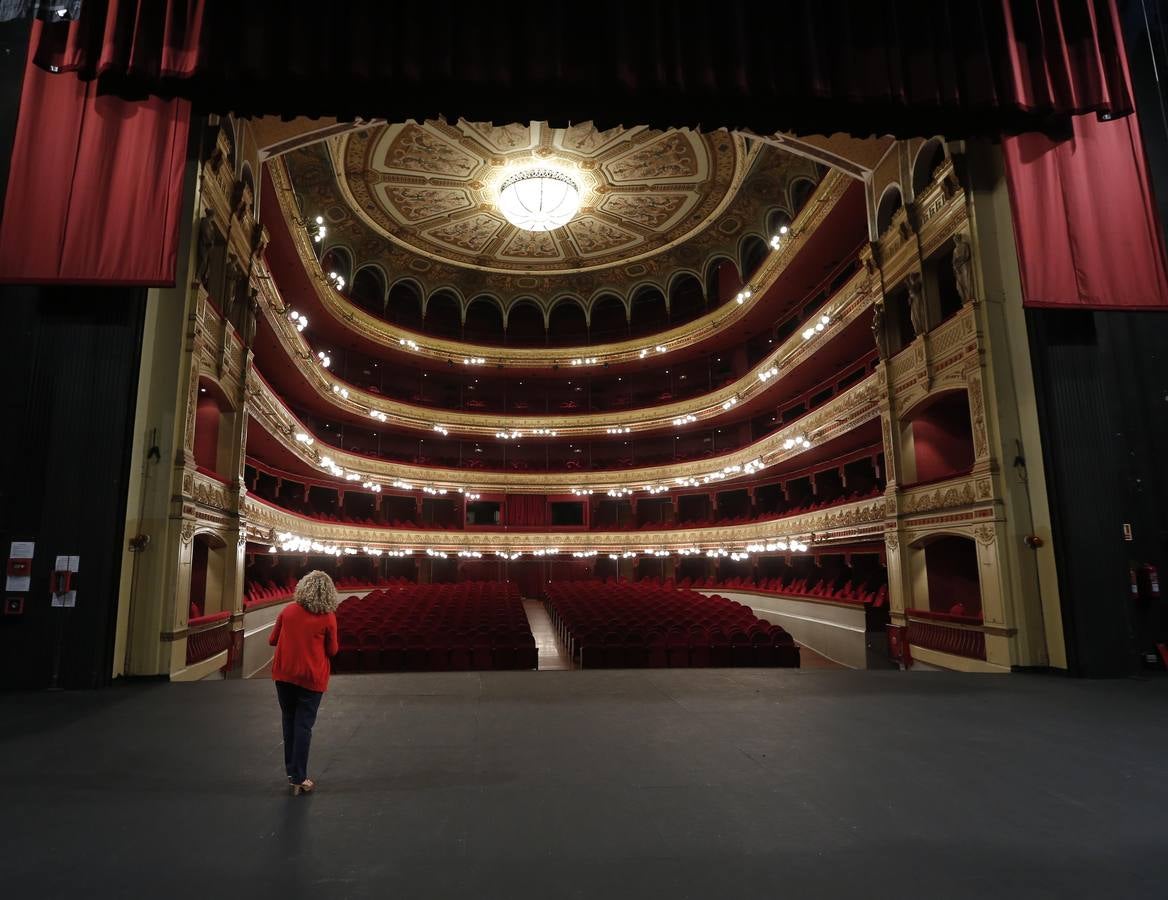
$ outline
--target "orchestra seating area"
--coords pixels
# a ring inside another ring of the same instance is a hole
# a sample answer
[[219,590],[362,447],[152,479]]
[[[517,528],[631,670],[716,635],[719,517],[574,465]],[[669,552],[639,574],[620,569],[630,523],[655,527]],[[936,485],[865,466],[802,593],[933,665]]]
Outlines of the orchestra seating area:
[[722,666],[799,667],[799,649],[785,629],[757,618],[746,605],[716,595],[708,597],[692,590],[637,583],[588,581],[550,585],[546,606],[557,633],[582,668],[693,668]]
[[464,582],[456,584],[423,585],[403,584],[377,589],[362,597],[348,597],[337,609],[340,649],[334,660],[335,672],[509,670],[537,668],[536,645],[516,585],[497,582]]

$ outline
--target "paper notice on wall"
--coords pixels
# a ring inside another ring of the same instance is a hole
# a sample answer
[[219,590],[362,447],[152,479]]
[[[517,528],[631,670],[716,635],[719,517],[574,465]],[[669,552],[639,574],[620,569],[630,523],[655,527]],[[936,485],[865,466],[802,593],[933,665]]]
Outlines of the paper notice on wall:
[[54,568],[55,572],[68,572],[77,573],[79,570],[79,556],[57,556]]
[[35,543],[30,541],[13,541],[10,545],[9,560],[5,588],[7,592],[16,593],[24,593],[30,591],[31,577],[31,561],[34,555]]
[[53,593],[51,604],[54,607],[71,608],[75,607],[77,594],[76,590],[72,590],[62,593]]

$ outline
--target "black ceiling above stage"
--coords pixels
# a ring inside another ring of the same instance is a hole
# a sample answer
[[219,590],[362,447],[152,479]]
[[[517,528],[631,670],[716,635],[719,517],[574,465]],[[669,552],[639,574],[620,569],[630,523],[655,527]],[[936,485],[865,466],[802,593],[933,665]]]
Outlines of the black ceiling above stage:
[[87,0],[77,23],[34,24],[38,64],[99,78],[102,89],[125,96],[156,94],[190,97],[203,111],[255,115],[363,117],[398,121],[441,117],[500,122],[547,120],[558,125],[593,120],[599,128],[628,123],[777,132],[964,136],[1066,128],[1069,115],[1091,111],[1119,116],[1131,111],[1114,0],[791,0],[776,3],[597,0],[590,3],[518,2],[501,9],[481,5],[401,4],[372,0],[330,4],[312,0],[166,0]]

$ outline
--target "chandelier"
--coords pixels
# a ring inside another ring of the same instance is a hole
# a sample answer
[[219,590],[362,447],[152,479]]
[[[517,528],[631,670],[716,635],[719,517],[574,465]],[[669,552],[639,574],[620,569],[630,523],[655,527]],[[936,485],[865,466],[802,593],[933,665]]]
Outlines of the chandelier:
[[576,182],[564,173],[552,168],[532,168],[520,171],[505,179],[500,186],[498,202],[500,211],[511,224],[521,229],[535,232],[555,230],[571,220],[580,208],[580,189]]

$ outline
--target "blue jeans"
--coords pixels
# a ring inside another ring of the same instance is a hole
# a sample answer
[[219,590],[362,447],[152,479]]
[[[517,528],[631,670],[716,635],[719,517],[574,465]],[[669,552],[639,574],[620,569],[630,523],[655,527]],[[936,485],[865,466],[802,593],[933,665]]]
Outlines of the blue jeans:
[[288,682],[276,681],[276,688],[282,715],[284,755],[286,772],[291,783],[300,784],[305,781],[312,731],[323,694]]

